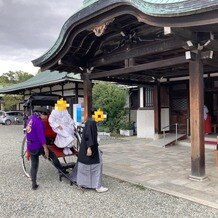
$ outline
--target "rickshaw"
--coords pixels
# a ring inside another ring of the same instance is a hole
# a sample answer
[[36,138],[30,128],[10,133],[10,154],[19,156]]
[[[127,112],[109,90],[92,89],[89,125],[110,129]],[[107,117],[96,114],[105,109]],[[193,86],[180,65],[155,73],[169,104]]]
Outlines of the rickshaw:
[[[32,94],[24,103],[24,134],[25,132],[25,124],[28,118],[33,112],[35,107],[41,106],[45,107],[51,111],[55,104],[61,97],[60,95],[50,94]],[[63,150],[63,149],[57,147],[53,144],[48,145],[49,150],[53,152],[59,160],[64,169],[72,169],[75,165],[76,160],[81,141],[82,128],[81,126],[77,126],[74,130],[75,141],[74,145],[72,149],[73,153],[72,155],[64,155]],[[21,152],[22,164],[22,168],[25,175],[29,178],[30,178],[30,169],[31,165],[30,156],[28,159],[27,143],[26,136],[24,136],[24,138],[22,142]],[[65,174],[64,173],[59,171],[59,178],[61,182],[63,176],[69,179],[69,177]],[[49,160],[54,166],[54,165],[50,159]]]

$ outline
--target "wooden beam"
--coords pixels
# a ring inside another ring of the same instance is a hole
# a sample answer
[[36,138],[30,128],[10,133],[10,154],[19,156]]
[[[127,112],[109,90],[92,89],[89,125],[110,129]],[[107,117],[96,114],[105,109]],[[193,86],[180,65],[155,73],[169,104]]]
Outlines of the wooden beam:
[[141,86],[149,86],[154,84],[154,82],[146,82],[142,80],[140,81],[133,80],[127,79],[111,78],[103,78],[105,79],[100,79],[100,81],[102,81],[115,82],[120,84],[134,86],[132,85]]
[[167,39],[167,40],[155,42],[153,43],[143,43],[139,44],[134,47],[130,48],[129,47],[121,48],[115,52],[108,54],[106,54],[97,58],[92,59],[88,62],[88,66],[91,66],[96,67],[110,64],[125,60],[126,59],[140,56],[153,54],[167,51],[176,49],[181,48],[186,45],[186,42],[176,39]]
[[217,67],[218,69],[218,58],[214,58],[212,59],[208,59],[203,61],[205,65],[206,64],[214,67]]
[[190,40],[194,42],[196,42],[196,34],[192,31],[188,29],[184,28],[176,28],[168,27],[164,27],[164,34],[167,35],[174,35],[186,41]]
[[204,99],[203,92],[204,88],[203,83],[203,66],[202,61],[200,58],[200,54],[197,54],[197,59],[193,61],[190,61],[189,66],[189,72],[190,80],[189,78],[190,100],[190,119],[191,141],[191,174],[189,178],[195,180],[201,180],[205,179],[205,155],[204,140],[203,117],[203,111]]
[[134,66],[130,67],[123,68],[114,70],[101,72],[95,73],[91,73],[90,78],[91,79],[97,79],[106,77],[132,73],[136,72],[149,70],[154,69],[171,66],[181,64],[187,63],[189,61],[185,59],[185,55],[179,57],[162,60],[148,63]]

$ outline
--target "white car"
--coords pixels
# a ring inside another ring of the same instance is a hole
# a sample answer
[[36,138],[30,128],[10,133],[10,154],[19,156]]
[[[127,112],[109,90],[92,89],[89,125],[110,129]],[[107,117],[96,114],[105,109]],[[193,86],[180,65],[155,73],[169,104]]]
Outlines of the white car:
[[0,123],[3,123],[3,117],[4,111],[0,111]]
[[23,113],[19,111],[0,111],[0,122],[1,124],[10,125],[14,123],[18,124],[22,124],[23,122]]

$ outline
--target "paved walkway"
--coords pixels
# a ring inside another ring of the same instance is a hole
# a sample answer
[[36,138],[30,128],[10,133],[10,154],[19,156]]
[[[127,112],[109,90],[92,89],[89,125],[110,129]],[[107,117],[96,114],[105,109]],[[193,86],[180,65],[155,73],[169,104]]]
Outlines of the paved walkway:
[[104,174],[129,182],[142,185],[149,188],[166,193],[187,199],[206,205],[213,207],[218,209],[218,169],[215,165],[215,155],[211,149],[206,149],[205,154],[206,160],[206,174],[208,178],[206,181],[200,182],[192,181],[188,179],[191,168],[191,163],[190,146],[176,145],[164,148],[148,144],[152,140],[143,139],[139,139],[135,137],[126,137],[118,140],[102,140],[100,143],[100,147],[104,153],[103,159],[104,161]]

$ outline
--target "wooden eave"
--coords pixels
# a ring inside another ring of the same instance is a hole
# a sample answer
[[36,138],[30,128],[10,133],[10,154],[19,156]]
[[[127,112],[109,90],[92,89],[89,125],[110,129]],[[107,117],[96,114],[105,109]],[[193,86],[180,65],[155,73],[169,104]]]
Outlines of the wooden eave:
[[[129,83],[131,80],[134,84],[153,82],[153,78],[167,78],[178,77],[188,75],[188,62],[185,58],[185,52],[189,50],[194,50],[198,44],[203,46],[210,38],[212,33],[214,38],[212,42],[205,46],[202,52],[212,50],[214,51],[213,58],[218,58],[218,10],[200,13],[186,16],[172,17],[156,17],[142,13],[141,11],[131,5],[120,3],[104,7],[93,13],[84,8],[78,15],[77,20],[70,20],[72,23],[68,28],[63,38],[63,42],[58,50],[46,58],[42,57],[32,62],[36,66],[40,66],[42,70],[48,69],[52,70],[75,72],[83,74],[89,71],[91,79],[118,81]],[[205,65],[205,73],[218,72],[218,67],[215,61],[208,60]],[[96,36],[92,30],[98,27],[105,24],[106,28],[104,32],[101,36]],[[134,66],[129,67],[124,64],[125,60],[130,58],[134,59]],[[173,33],[168,35],[164,34],[164,27],[172,27]],[[192,41],[194,44],[194,48],[189,48],[186,41]],[[167,60],[178,60],[167,65]]]

